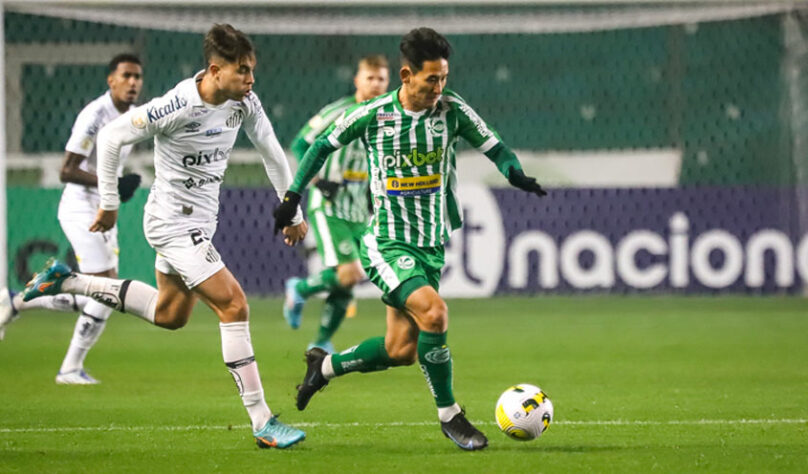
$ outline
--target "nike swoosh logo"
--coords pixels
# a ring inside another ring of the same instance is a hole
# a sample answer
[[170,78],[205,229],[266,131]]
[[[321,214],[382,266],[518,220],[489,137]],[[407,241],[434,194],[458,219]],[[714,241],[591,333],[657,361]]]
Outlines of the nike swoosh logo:
[[39,292],[43,292],[53,285],[55,283],[53,282],[43,282],[45,283],[41,283],[37,288],[37,289]]

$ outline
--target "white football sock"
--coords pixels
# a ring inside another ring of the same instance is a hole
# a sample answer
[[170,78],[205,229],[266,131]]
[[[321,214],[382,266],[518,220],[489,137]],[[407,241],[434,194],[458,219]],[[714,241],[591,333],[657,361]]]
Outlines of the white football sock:
[[244,405],[251,420],[252,426],[254,432],[262,429],[272,415],[266,402],[249,333],[249,321],[229,323],[220,323],[223,359],[237,386]]
[[328,354],[323,360],[320,371],[326,380],[330,380],[336,376],[334,369],[333,371],[332,358],[332,354]]
[[83,309],[82,313],[77,320],[72,339],[66,355],[60,369],[60,373],[65,373],[83,368],[83,362],[88,352],[97,341],[104,329],[106,322],[113,310],[113,309],[95,301],[90,300]]
[[80,312],[91,299],[83,295],[77,295],[65,293],[51,296],[42,296],[27,302],[22,301],[22,294],[18,293],[14,297],[12,301],[13,308],[18,312],[22,312],[33,309],[43,309],[62,312]]
[[80,274],[73,274],[62,282],[62,291],[69,293],[85,295],[104,305],[119,311],[138,316],[153,324],[158,293],[157,289],[136,280],[124,280]]
[[438,407],[438,416],[440,421],[444,423],[448,422],[456,415],[461,412],[460,406],[456,403],[452,405],[447,407]]

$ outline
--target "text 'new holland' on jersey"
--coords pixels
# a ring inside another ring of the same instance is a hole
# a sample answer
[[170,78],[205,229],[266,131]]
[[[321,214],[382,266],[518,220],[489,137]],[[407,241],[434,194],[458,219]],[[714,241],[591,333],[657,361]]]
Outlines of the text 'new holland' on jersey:
[[[116,147],[154,137],[155,177],[145,210],[149,214],[167,220],[178,219],[209,222],[217,219],[219,204],[219,190],[239,129],[243,128],[263,160],[267,173],[280,199],[286,191],[292,180],[285,154],[256,94],[252,91],[240,101],[230,100],[216,106],[203,102],[196,86],[204,72],[200,72],[194,77],[184,80],[163,96],[131,110],[108,125],[99,137],[99,181],[102,209],[116,209],[119,204],[116,190],[109,174],[118,154]],[[292,224],[297,224],[303,220],[299,211]]]
[[419,247],[432,247],[443,245],[448,239],[450,231],[462,226],[462,211],[457,194],[456,153],[457,140],[461,137],[480,152],[485,153],[500,143],[500,138],[459,95],[445,88],[435,107],[421,112],[413,112],[404,109],[399,101],[397,89],[359,105],[345,114],[326,136],[331,146],[338,148],[360,138],[366,149],[374,211],[371,226],[375,237],[406,242]]
[[[356,140],[330,154],[317,176],[320,179],[340,183],[340,188],[332,200],[326,200],[316,187],[310,187],[308,210],[311,216],[315,210],[321,210],[325,215],[357,223],[367,223],[370,214],[367,208],[368,168],[365,147],[360,140]],[[325,106],[301,129],[296,138],[303,140],[309,145],[350,107],[357,105],[355,96],[351,95],[340,99]]]

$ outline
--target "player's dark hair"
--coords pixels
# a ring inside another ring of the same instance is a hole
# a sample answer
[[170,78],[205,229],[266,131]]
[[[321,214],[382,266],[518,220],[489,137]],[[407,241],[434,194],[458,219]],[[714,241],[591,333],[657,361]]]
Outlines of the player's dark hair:
[[131,53],[122,53],[118,54],[112,58],[108,65],[110,74],[114,73],[117,69],[118,65],[122,63],[131,63],[141,65],[139,57]]
[[364,66],[374,68],[388,68],[389,66],[387,59],[384,55],[380,54],[375,54],[362,57],[358,64],[359,69]]
[[420,27],[412,30],[401,38],[400,48],[402,63],[409,66],[416,73],[422,69],[424,61],[431,61],[443,58],[448,60],[452,51],[451,45],[445,37],[434,30],[426,27]]
[[253,56],[255,53],[254,47],[247,35],[228,24],[214,24],[212,28],[208,31],[204,39],[203,53],[207,65],[215,55],[227,61],[233,63],[244,57]]

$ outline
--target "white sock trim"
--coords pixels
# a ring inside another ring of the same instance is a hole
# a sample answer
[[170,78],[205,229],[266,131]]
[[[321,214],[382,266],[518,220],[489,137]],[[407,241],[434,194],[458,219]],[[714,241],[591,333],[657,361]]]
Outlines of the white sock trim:
[[448,407],[438,407],[438,416],[440,421],[444,423],[448,422],[456,415],[461,412],[460,406],[456,403]]
[[330,354],[324,358],[321,368],[322,375],[327,379],[325,380],[330,380],[336,376],[336,375],[333,369],[332,360],[332,355]]

